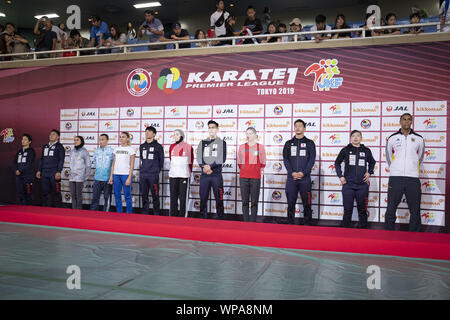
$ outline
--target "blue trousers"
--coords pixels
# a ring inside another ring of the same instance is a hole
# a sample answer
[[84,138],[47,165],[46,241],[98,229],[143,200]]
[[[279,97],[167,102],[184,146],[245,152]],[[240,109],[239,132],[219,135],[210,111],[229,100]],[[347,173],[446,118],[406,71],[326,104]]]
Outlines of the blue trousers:
[[18,203],[22,205],[31,205],[32,203],[32,177],[27,177],[22,174],[18,176],[16,176],[16,191],[18,199]]
[[369,189],[369,185],[367,183],[361,184],[357,184],[348,182],[342,186],[343,204],[344,207],[343,224],[344,227],[351,227],[351,219],[353,211],[354,203],[355,198],[356,200],[359,220],[358,227],[363,228],[367,228],[367,217],[368,219],[367,209]]
[[[41,181],[43,196],[43,202],[44,206],[51,207],[51,206],[56,207],[61,207],[62,203],[61,188],[61,180],[56,180],[55,178],[56,172],[43,176],[41,174]],[[53,202],[52,200],[53,197]]]
[[160,210],[159,187],[159,174],[153,174],[155,175],[142,176],[141,174],[139,183],[140,185],[140,191],[142,195],[143,205],[143,214],[149,214],[149,190],[152,195],[153,215],[160,215]]
[[207,206],[210,190],[212,187],[216,203],[216,211],[219,218],[224,218],[223,188],[223,179],[222,175],[211,174],[211,175],[202,174],[200,180],[200,211],[204,218],[208,218],[207,211]]
[[131,183],[129,187],[125,185],[128,175],[113,175],[113,187],[116,205],[116,211],[120,213],[123,212],[122,209],[122,199],[121,197],[122,189],[123,187],[126,204],[126,213],[132,213],[132,206],[131,187]]
[[295,207],[297,200],[298,194],[300,193],[303,205],[304,221],[304,225],[311,225],[312,223],[311,195],[312,185],[310,176],[309,176],[299,180],[295,180],[292,178],[288,178],[286,184],[286,193],[288,204],[288,224],[295,224]]
[[101,194],[103,191],[104,199],[104,206],[103,211],[108,212],[110,209],[111,196],[111,192],[112,186],[107,182],[109,181],[101,181],[95,180],[93,187],[93,192],[91,205],[90,209],[93,210],[98,211],[99,209],[99,202]]

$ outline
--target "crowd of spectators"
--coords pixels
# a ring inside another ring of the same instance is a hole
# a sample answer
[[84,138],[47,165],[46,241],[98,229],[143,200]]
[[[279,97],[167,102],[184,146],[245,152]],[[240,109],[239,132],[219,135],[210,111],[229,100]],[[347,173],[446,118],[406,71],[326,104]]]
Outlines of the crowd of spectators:
[[[33,44],[16,31],[16,26],[12,23],[6,23],[5,26],[0,25],[0,54],[23,53],[30,52],[33,47],[35,51],[49,51],[65,49],[99,48],[91,51],[82,51],[80,55],[93,54],[118,53],[124,51],[117,46],[126,44],[149,43],[153,45],[132,48],[131,51],[154,50],[167,49],[165,42],[170,42],[192,39],[189,31],[183,28],[179,22],[173,23],[169,29],[165,31],[163,23],[155,16],[155,12],[147,9],[144,14],[144,21],[138,28],[134,27],[132,22],[127,23],[127,30],[123,32],[117,24],[109,25],[98,16],[94,16],[89,19],[92,25],[90,31],[90,39],[83,38],[77,29],[67,31],[63,22],[55,26],[50,18],[44,17],[37,20],[33,32],[36,37]],[[337,14],[333,25],[327,24],[327,18],[322,14],[316,15],[314,23],[309,30],[303,30],[301,18],[295,17],[289,23],[289,28],[281,21],[273,19],[270,8],[265,8],[261,19],[257,17],[257,11],[253,6],[249,6],[246,11],[247,16],[244,22],[239,22],[236,16],[226,10],[224,0],[218,0],[216,4],[216,10],[210,16],[210,27],[206,32],[201,29],[196,30],[193,38],[206,41],[191,43],[179,43],[178,48],[202,47],[226,45],[232,44],[232,40],[208,40],[214,38],[241,36],[266,35],[262,38],[237,39],[236,44],[251,44],[295,41],[295,37],[291,35],[277,35],[291,32],[296,33],[304,31],[323,31],[323,33],[317,33],[309,35],[300,34],[296,36],[297,41],[312,40],[316,42],[331,39],[361,37],[363,32],[350,32],[344,29],[351,29],[344,14]],[[377,30],[370,29],[376,25],[375,14],[369,14],[364,17],[365,24],[358,27],[366,29],[364,37],[369,37],[424,33],[423,28],[419,27],[401,28],[397,23],[397,16],[393,13],[388,13],[385,17],[380,19],[379,26],[392,26],[392,28]],[[439,10],[442,25],[448,24],[450,20],[450,14],[445,0]],[[40,54],[37,58],[61,57],[77,55],[77,51],[68,51],[61,53]],[[420,23],[422,18],[420,12],[414,12],[409,16],[410,24]],[[14,60],[31,58],[31,56],[19,55],[11,57],[6,57],[2,60]],[[450,31],[450,26],[446,25],[441,30],[446,32]],[[343,29],[341,33],[329,31]]]

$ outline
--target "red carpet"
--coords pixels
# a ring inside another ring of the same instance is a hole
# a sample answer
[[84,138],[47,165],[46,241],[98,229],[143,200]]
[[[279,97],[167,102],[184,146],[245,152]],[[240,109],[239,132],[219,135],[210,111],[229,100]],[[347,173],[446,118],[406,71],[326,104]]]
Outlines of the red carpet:
[[446,234],[404,232],[395,231],[348,229],[328,227],[315,227],[284,225],[265,223],[248,223],[233,221],[206,220],[195,218],[185,218],[131,214],[108,213],[78,210],[20,206],[12,205],[0,207],[0,221],[7,222],[70,228],[144,235],[202,241],[267,247],[370,254],[450,260],[450,235]]

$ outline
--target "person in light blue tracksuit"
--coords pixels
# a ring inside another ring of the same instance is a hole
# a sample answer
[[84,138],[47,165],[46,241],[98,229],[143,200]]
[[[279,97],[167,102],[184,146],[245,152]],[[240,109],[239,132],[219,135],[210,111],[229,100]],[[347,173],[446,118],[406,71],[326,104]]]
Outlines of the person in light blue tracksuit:
[[114,152],[113,148],[108,145],[109,136],[106,134],[101,134],[99,138],[99,145],[101,146],[94,151],[94,164],[96,169],[94,178],[93,193],[91,205],[90,209],[95,211],[99,210],[99,201],[102,191],[104,198],[104,204],[103,211],[108,212],[110,208],[112,188],[112,185],[108,183],[111,173],[111,168],[114,157]]

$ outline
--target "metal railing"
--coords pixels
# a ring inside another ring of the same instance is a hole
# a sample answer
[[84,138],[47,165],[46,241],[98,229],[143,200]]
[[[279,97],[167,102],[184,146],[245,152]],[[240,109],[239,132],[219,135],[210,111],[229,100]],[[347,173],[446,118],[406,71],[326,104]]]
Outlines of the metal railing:
[[[147,47],[167,45],[173,45],[175,49],[188,50],[212,47],[213,48],[221,45],[193,47],[180,49],[180,44],[204,43],[208,44],[215,43],[221,43],[224,45],[230,45],[223,43],[231,41],[231,46],[237,46],[237,41],[249,39],[261,39],[269,37],[275,37],[279,38],[287,36],[293,38],[289,42],[314,42],[314,40],[298,40],[305,36],[319,34],[352,33],[356,32],[362,35],[356,38],[366,38],[366,32],[373,31],[378,31],[392,29],[407,29],[415,27],[427,27],[436,26],[438,32],[440,32],[440,28],[448,24],[443,25],[439,22],[430,22],[426,23],[411,24],[365,28],[360,27],[356,28],[296,32],[268,34],[263,34],[247,36],[219,37],[215,38],[168,41],[154,42],[150,42],[112,46],[77,48],[73,48],[60,50],[42,51],[35,51],[18,53],[4,54],[0,55],[0,58],[21,56],[24,61],[24,56],[32,56],[32,60],[37,60],[39,55],[55,55],[66,52],[71,53],[76,52],[76,56],[79,57],[81,52],[93,52],[97,54],[102,51],[106,52],[108,50],[120,50],[120,52],[115,52],[111,54],[125,54],[130,53],[129,49],[141,47]],[[399,35],[394,35],[378,36],[375,38],[388,37],[401,37],[408,36],[408,34],[403,34]],[[327,39],[322,41],[347,40],[356,39],[354,38],[347,38]],[[274,42],[272,43],[263,43],[269,45],[274,45],[285,42]],[[262,45],[262,43],[252,43],[245,45]],[[164,51],[169,51],[174,49],[161,49],[157,52]],[[64,59],[70,58],[75,56],[65,56]],[[0,61],[0,63],[11,62],[11,61]],[[44,58],[47,59],[55,59],[53,58]]]

